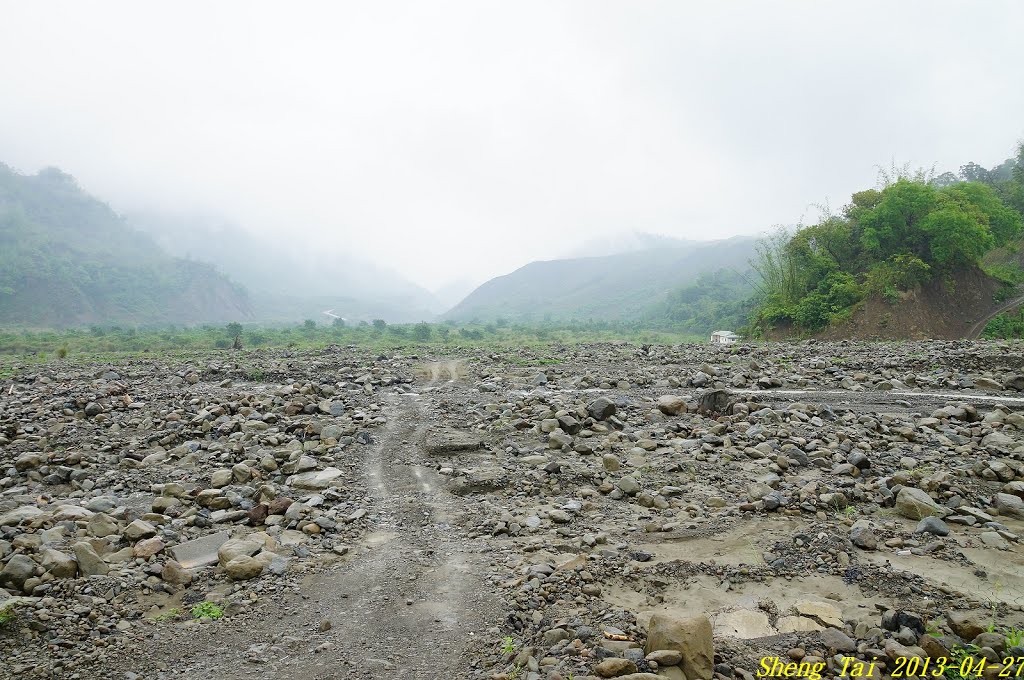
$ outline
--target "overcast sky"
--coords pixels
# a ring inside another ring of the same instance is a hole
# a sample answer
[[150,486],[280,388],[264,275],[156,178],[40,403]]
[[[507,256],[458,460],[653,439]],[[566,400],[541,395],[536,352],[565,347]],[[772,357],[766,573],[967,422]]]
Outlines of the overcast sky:
[[637,230],[701,239],[753,233],[815,215],[812,203],[843,204],[851,192],[875,184],[877,166],[894,162],[953,170],[971,159],[989,168],[1006,158],[1024,134],[1024,1],[884,2],[550,2],[184,2],[0,0],[0,161],[27,173],[56,164],[117,209],[201,212],[222,216],[251,230],[365,255],[430,288],[464,277],[481,280],[568,251],[590,238]]

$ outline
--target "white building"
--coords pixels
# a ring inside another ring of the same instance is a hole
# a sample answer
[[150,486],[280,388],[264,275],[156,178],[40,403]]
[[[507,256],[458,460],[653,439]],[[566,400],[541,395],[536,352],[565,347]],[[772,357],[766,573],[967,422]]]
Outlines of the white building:
[[718,344],[727,345],[736,343],[740,338],[737,334],[731,331],[725,331],[720,330],[712,332],[711,336],[711,344]]

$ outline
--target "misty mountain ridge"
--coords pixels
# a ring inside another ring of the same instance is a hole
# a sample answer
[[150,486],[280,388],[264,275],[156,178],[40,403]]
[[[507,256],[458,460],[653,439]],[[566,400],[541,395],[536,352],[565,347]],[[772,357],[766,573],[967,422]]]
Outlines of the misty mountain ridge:
[[313,319],[319,322],[330,322],[335,318],[322,312],[328,311],[349,321],[368,321],[378,318],[391,322],[413,322],[432,319],[447,307],[433,293],[385,267],[336,249],[322,247],[312,240],[272,239],[253,234],[235,225],[209,217],[140,213],[128,215],[130,222],[147,232],[170,253],[211,263],[247,287],[252,295],[257,320],[286,322]]
[[729,239],[704,242],[686,242],[681,246],[651,248],[601,256],[536,261],[484,283],[457,305],[444,314],[442,318],[460,321],[505,319],[521,322],[590,320],[615,321],[637,321],[656,317],[673,291],[696,282],[700,275],[723,269],[746,271],[756,243],[755,237],[734,237]]
[[555,259],[569,259],[587,257],[597,257],[660,248],[676,248],[687,247],[701,243],[697,241],[643,231],[635,230],[610,234],[589,239],[563,253]]
[[34,175],[23,175],[0,163],[0,323],[27,326],[63,327],[86,324],[188,324],[251,318],[252,311],[246,291],[206,264],[168,256],[147,234],[133,229],[107,205],[83,191],[72,176],[50,167]]

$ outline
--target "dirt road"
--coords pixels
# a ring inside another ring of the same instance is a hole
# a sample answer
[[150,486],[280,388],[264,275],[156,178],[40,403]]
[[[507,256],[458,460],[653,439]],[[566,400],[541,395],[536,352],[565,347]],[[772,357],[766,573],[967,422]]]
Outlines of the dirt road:
[[387,425],[372,444],[359,449],[363,458],[357,466],[363,471],[370,496],[366,501],[376,528],[334,568],[311,576],[302,584],[301,593],[267,593],[276,605],[255,608],[262,614],[229,617],[215,625],[197,626],[183,634],[180,628],[150,640],[144,654],[171,678],[283,678],[329,680],[390,677],[414,680],[441,677],[464,677],[472,662],[467,653],[488,627],[496,626],[497,604],[491,587],[483,580],[488,568],[478,543],[465,538],[455,497],[442,490],[436,471],[423,465],[422,442],[427,421],[426,399],[418,394],[394,395],[386,397]]

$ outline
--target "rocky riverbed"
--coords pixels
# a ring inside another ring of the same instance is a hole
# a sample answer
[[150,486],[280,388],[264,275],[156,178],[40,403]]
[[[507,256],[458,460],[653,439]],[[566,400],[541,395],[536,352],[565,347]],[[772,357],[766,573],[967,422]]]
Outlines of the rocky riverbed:
[[312,351],[227,351],[198,355],[38,364],[1,359],[0,435],[0,678],[487,678],[560,680],[595,678],[754,678],[764,657],[820,665],[822,677],[838,676],[855,661],[876,661],[869,674],[885,678],[903,659],[984,658],[990,675],[1009,657],[1024,656],[1018,629],[1024,626],[1024,344],[1002,342],[834,343],[810,342],[730,347],[609,344],[496,351],[454,348],[443,355],[333,347]]

